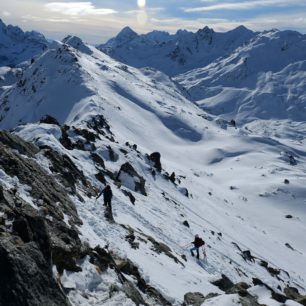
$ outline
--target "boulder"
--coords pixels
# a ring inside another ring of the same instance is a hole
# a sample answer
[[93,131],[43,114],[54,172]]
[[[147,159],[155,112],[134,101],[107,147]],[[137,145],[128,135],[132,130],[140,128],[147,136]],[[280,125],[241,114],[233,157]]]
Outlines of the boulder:
[[118,181],[124,186],[132,190],[140,193],[146,196],[147,194],[145,188],[145,182],[146,182],[144,178],[138,174],[131,164],[127,162],[127,163],[123,164],[121,167],[116,179]]
[[161,161],[161,154],[158,152],[152,152],[154,153],[150,154],[149,158],[153,163],[154,169],[155,167],[157,171],[161,172],[162,168]]
[[193,292],[195,293],[189,292],[184,295],[184,302],[186,306],[189,305],[196,306],[200,306],[205,301],[205,297],[202,293],[198,292]]
[[226,291],[227,294],[238,294],[239,296],[246,297],[248,294],[247,289],[251,288],[250,287],[250,285],[249,285],[244,282],[240,282],[236,284],[233,287]]
[[187,220],[185,220],[184,222],[183,220],[183,225],[189,228],[190,226]]
[[223,291],[227,291],[233,287],[234,285],[234,284],[226,275],[222,274],[222,278],[215,281],[211,283],[216,286]]
[[284,294],[290,299],[295,300],[299,298],[301,296],[297,288],[288,286],[284,290]]

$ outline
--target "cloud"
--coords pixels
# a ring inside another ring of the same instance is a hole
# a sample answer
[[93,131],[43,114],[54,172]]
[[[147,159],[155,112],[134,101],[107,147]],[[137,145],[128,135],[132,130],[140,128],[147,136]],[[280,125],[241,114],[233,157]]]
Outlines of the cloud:
[[6,17],[12,16],[11,15],[11,13],[7,11],[2,11],[2,15]]
[[[292,1],[284,0],[256,0],[254,1],[235,2],[229,3],[222,3],[211,5],[199,7],[189,8],[183,8],[183,11],[189,13],[201,12],[205,12],[219,10],[248,10],[260,7],[276,6],[280,7],[284,7],[296,5],[306,6],[306,2],[303,0],[290,0]],[[207,2],[207,0],[203,0],[200,2]]]
[[45,3],[45,8],[50,11],[53,12],[60,13],[66,15],[75,16],[96,15],[108,15],[118,13],[115,10],[106,8],[97,8],[91,3],[93,2],[68,2],[70,3],[64,2],[51,2],[46,4]]
[[56,23],[71,23],[72,21],[79,22],[87,21],[79,18],[68,19],[66,18],[51,18],[43,17],[28,15],[24,15],[23,17],[22,15],[22,20],[25,21],[45,22]]

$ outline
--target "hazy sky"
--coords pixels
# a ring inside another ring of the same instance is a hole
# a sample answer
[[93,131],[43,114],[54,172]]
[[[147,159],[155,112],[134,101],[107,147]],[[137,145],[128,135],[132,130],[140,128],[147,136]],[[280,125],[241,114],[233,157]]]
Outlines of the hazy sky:
[[140,33],[148,32],[154,29],[174,32],[178,29],[182,28],[194,31],[207,25],[217,31],[225,31],[242,24],[254,30],[261,30],[274,28],[283,29],[294,29],[306,34],[306,0],[181,0],[126,0],[58,1],[54,2],[45,0],[0,0],[0,17],[4,22],[20,26],[25,30],[38,30],[50,38],[61,39],[68,34],[73,34],[78,36],[90,43],[100,43],[115,35],[122,28],[127,25]]

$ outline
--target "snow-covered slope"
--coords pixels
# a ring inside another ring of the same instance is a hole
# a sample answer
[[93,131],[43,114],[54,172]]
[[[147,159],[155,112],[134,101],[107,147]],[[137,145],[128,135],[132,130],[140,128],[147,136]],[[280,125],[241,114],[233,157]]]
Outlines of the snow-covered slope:
[[[104,218],[103,206],[87,193],[85,185],[79,185],[73,199],[83,223],[79,228],[83,239],[92,246],[108,244],[110,250],[121,258],[127,258],[136,264],[144,281],[161,293],[171,305],[181,305],[186,292],[216,293],[222,295],[206,301],[204,305],[240,305],[239,294],[226,294],[210,283],[224,274],[234,282],[244,281],[251,286],[248,293],[259,298],[258,303],[274,306],[283,304],[272,299],[271,290],[280,295],[289,284],[305,294],[306,269],[306,247],[304,238],[306,219],[305,199],[306,159],[305,140],[284,140],[255,135],[250,130],[235,128],[224,121],[209,115],[187,99],[169,77],[151,68],[140,70],[119,63],[75,37],[68,37],[60,48],[47,51],[26,69],[16,85],[1,95],[1,129],[15,128],[13,132],[43,148],[51,148],[62,156],[66,155],[96,188],[102,188],[106,182],[111,185],[114,194],[113,205],[115,223],[110,223]],[[79,262],[84,272],[76,273],[66,271],[61,280],[73,289],[69,295],[73,305],[135,305],[123,295],[113,295],[114,272],[100,274],[86,258]],[[203,270],[190,255],[187,245],[196,233],[202,235],[207,244],[206,250],[209,264]],[[47,171],[57,176],[51,161],[41,153],[35,157]],[[157,151],[161,154],[162,171],[158,173],[148,155]],[[46,115],[52,115],[64,127],[51,120],[49,124],[36,122]],[[134,175],[123,167],[128,162],[138,174]],[[175,172],[174,183],[168,178],[171,172]],[[249,261],[243,251],[256,257]],[[148,300],[148,305],[161,305],[155,301]],[[136,280],[127,273],[126,277],[136,284]],[[257,278],[270,288],[259,285]],[[129,193],[136,199],[133,206]],[[136,188],[140,183],[145,192]],[[293,300],[284,305],[295,305]],[[132,232],[135,240],[129,241]]]
[[116,37],[101,45],[98,48],[115,59],[132,66],[137,67],[152,67],[165,73],[171,76],[179,74],[195,68],[203,67],[222,56],[228,55],[238,47],[246,43],[257,34],[242,26],[225,33],[217,33],[207,27],[199,30],[195,33],[182,30],[173,35],[165,32],[155,31],[143,35],[139,35],[126,26]]
[[28,32],[23,32],[19,27],[10,25],[5,25],[0,18],[0,66],[8,66],[13,67],[26,61],[30,61],[35,56],[42,53],[48,46],[50,44],[43,35],[39,33],[34,31]]
[[[297,128],[297,121],[301,126],[299,133],[305,134],[306,102],[305,98],[306,36],[292,31],[278,31],[274,30],[258,34],[248,45],[240,47],[233,52],[230,56],[218,59],[205,67],[193,70],[179,76],[176,79],[189,93],[192,100],[204,109],[216,115],[220,115],[226,119],[235,119],[241,125],[249,123],[258,130],[260,125],[270,125],[266,121],[270,122],[271,135],[275,129],[274,120],[283,120],[283,127],[288,129]],[[268,129],[262,128],[262,132]],[[284,131],[279,131],[280,135]]]

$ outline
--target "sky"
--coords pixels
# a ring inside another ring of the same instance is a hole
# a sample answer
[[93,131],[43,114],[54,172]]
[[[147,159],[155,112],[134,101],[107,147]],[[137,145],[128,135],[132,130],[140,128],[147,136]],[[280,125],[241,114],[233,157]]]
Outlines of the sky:
[[139,33],[144,33],[154,30],[160,30],[174,33],[179,29],[186,29],[192,31],[208,26],[217,31],[224,32],[241,25],[257,31],[268,30],[274,28],[296,30],[306,34],[306,0],[169,0],[105,0],[79,1],[17,0],[0,0],[0,18],[6,23],[20,26],[23,30],[35,30],[43,33],[46,37],[54,39],[61,39],[69,34],[79,36],[86,42],[95,44],[102,43],[114,36],[125,26],[129,26]]

